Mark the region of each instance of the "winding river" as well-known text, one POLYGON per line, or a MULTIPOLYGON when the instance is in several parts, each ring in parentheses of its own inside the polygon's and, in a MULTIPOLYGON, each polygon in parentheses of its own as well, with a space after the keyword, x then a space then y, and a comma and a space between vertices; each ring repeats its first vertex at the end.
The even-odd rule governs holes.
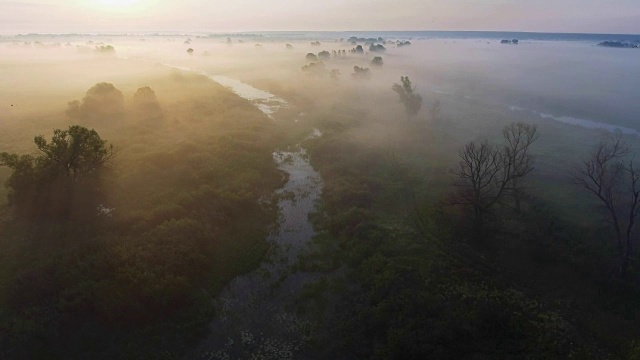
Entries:
MULTIPOLYGON (((298 316, 292 306, 297 294, 304 285, 317 279, 319 274, 293 272, 292 267, 297 261, 299 255, 307 249, 314 232, 307 215, 315 209, 315 203, 321 194, 323 183, 320 176, 309 163, 305 150, 299 146, 292 151, 280 151, 272 154, 280 169, 288 174, 287 183, 276 192, 279 197, 280 222, 278 230, 268 238, 270 249, 266 259, 257 270, 234 279, 215 300, 216 316, 210 325, 209 334, 187 358, 192 359, 295 359, 304 350, 313 327, 311 322, 298 316)), ((286 105, 285 100, 231 78, 205 75, 250 101, 266 114, 270 116, 277 107, 286 105)), ((322 136, 317 129, 308 138, 322 136)))

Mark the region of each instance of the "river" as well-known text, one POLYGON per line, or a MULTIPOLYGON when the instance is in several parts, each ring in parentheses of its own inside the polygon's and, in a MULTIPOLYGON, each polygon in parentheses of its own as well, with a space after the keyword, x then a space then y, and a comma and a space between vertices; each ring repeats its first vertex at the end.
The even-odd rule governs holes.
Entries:
MULTIPOLYGON (((279 198, 280 222, 278 230, 266 239, 270 244, 269 253, 259 268, 247 274, 236 277, 221 293, 215 301, 216 316, 211 323, 208 336, 188 355, 187 359, 297 359, 305 349, 314 326, 312 322, 298 316, 293 305, 296 295, 304 285, 318 279, 320 274, 296 272, 291 270, 299 255, 307 250, 315 230, 307 217, 315 208, 315 203, 321 194, 323 183, 320 176, 309 163, 305 150, 299 145, 292 151, 277 151, 273 156, 280 169, 288 174, 288 181, 276 193, 279 198)), ((231 78, 206 75, 253 103, 266 114, 270 116, 277 107, 286 105, 285 100, 231 78)), ((322 136, 317 129, 308 138, 322 136)))

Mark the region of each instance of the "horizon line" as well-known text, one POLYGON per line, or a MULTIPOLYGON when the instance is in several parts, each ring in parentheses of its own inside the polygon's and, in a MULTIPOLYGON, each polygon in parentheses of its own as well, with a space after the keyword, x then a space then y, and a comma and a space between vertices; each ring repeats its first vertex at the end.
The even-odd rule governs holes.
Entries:
POLYGON ((164 36, 177 35, 210 34, 208 35, 247 35, 263 33, 367 33, 403 33, 412 32, 435 33, 509 33, 532 34, 550 34, 573 35, 609 35, 640 36, 640 33, 618 33, 596 32, 580 32, 532 31, 510 30, 253 30, 231 31, 199 30, 148 30, 126 31, 100 31, 78 32, 22 32, 18 33, 0 32, 0 36, 29 36, 38 35, 51 36, 72 35, 95 36, 103 35, 118 36, 150 35, 161 34, 164 36))

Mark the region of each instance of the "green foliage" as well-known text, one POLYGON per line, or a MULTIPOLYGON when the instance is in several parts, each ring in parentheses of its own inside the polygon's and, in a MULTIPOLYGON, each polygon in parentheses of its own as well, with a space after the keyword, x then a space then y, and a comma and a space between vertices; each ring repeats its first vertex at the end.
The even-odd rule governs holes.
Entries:
POLYGON ((30 155, 0 154, 0 163, 14 170, 6 185, 10 189, 9 198, 10 204, 15 206, 19 215, 27 217, 46 218, 67 218, 71 216, 93 214, 99 201, 99 189, 100 173, 103 166, 114 154, 112 145, 108 145, 95 131, 79 126, 72 126, 67 130, 56 129, 50 142, 42 136, 35 137, 34 142, 42 154, 36 157, 30 155))
MULTIPOLYGON (((183 76, 179 82, 171 81, 166 86, 177 93, 172 102, 162 104, 163 113, 172 121, 159 126, 139 122, 137 105, 155 101, 152 89, 142 87, 122 121, 104 130, 119 150, 106 172, 98 170, 113 150, 92 131, 77 127, 55 132, 52 141, 39 137, 36 143, 43 153, 37 157, 2 154, 2 162, 13 167, 16 188, 31 177, 38 181, 40 168, 59 171, 78 190, 90 178, 101 179, 99 196, 85 196, 103 204, 106 210, 98 216, 95 206, 83 210, 89 222, 68 221, 66 229, 60 220, 44 214, 39 221, 26 219, 19 224, 0 223, 0 240, 14 245, 12 262, 3 262, 0 271, 0 358, 44 358, 51 359, 178 358, 205 331, 214 311, 211 300, 230 279, 255 267, 267 251, 266 238, 277 218, 277 205, 272 199, 273 192, 283 182, 271 155, 279 141, 278 128, 248 102, 219 86, 192 76, 183 76), (42 230, 45 221, 49 226, 47 231, 42 230)), ((58 195, 52 187, 43 187, 35 194, 32 183, 22 192, 38 203, 58 195)))
MULTIPOLYGON (((356 117, 345 111, 333 114, 333 120, 322 123, 323 137, 309 144, 312 162, 325 181, 322 206, 314 220, 322 232, 317 238, 317 253, 304 258, 301 266, 309 269, 330 271, 342 268, 345 276, 333 276, 334 285, 322 287, 329 295, 318 295, 313 299, 309 293, 304 294, 308 306, 315 300, 319 309, 327 308, 322 299, 334 298, 335 321, 329 321, 318 349, 327 358, 427 359, 473 358, 478 359, 515 358, 554 359, 594 356, 593 349, 573 323, 555 306, 518 288, 526 277, 524 274, 513 282, 505 281, 489 254, 460 243, 457 237, 458 223, 446 213, 414 201, 423 183, 417 177, 418 165, 407 160, 414 150, 410 147, 397 147, 395 156, 372 144, 371 135, 364 135, 364 126, 370 126, 371 119, 361 115, 356 117), (341 340, 335 348, 326 346, 336 338, 341 340)), ((416 129, 413 123, 399 123, 396 127, 416 129)), ((413 142, 412 135, 407 132, 406 143, 413 142)))
POLYGON ((114 156, 113 145, 107 145, 106 141, 102 140, 96 131, 79 126, 75 125, 66 130, 55 129, 50 143, 41 135, 35 137, 34 141, 38 148, 45 156, 39 161, 45 163, 50 163, 56 167, 75 182, 82 176, 87 176, 96 172, 110 159, 114 156))

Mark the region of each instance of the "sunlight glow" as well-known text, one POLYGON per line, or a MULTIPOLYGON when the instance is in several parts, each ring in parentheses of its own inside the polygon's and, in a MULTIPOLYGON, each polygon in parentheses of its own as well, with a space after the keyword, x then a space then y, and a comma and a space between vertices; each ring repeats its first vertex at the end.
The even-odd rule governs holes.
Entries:
POLYGON ((144 8, 145 2, 140 0, 93 0, 91 6, 101 11, 106 11, 116 13, 130 13, 128 14, 139 12, 144 8))

